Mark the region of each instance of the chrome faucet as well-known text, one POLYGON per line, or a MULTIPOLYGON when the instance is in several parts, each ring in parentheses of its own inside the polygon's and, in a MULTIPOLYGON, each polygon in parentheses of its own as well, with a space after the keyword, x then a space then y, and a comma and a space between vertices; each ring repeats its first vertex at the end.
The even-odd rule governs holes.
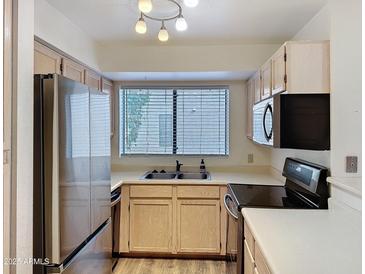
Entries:
POLYGON ((177 160, 176 161, 176 173, 179 173, 182 165, 184 165, 177 160))

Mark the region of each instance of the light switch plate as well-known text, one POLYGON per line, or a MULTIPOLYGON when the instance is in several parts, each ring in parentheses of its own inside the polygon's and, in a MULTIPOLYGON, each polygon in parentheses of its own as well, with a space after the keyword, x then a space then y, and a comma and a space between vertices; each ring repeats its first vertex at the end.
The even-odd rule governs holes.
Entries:
POLYGON ((253 163, 254 161, 254 156, 251 152, 249 155, 248 153, 248 163, 253 163))
POLYGON ((356 156, 346 156, 346 172, 349 173, 357 173, 358 167, 358 157, 356 156))

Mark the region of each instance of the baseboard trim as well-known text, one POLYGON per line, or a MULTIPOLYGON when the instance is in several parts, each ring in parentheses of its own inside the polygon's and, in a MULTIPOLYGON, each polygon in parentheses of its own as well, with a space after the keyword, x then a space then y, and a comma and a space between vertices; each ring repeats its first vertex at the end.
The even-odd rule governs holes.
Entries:
POLYGON ((117 256, 120 258, 151 258, 172 259, 201 259, 207 260, 205 259, 214 260, 226 260, 226 261, 230 260, 230 257, 225 255, 209 254, 181 254, 159 253, 137 252, 131 252, 127 253, 116 253, 112 255, 117 256))

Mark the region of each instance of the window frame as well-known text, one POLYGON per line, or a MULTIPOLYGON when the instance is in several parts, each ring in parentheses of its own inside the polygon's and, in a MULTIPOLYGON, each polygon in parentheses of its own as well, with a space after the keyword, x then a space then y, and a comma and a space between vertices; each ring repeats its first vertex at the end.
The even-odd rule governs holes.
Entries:
MULTIPOLYGON (((168 86, 160 85, 139 85, 135 86, 131 85, 126 86, 120 85, 118 91, 118 134, 118 150, 119 158, 126 157, 143 157, 147 156, 168 157, 186 156, 191 157, 198 157, 202 156, 213 157, 229 157, 230 153, 230 140, 231 136, 230 131, 230 85, 194 85, 184 86, 166 85, 168 86), (193 90, 200 89, 198 90, 211 89, 222 89, 226 90, 225 107, 225 154, 180 154, 176 153, 176 146, 173 145, 173 151, 171 154, 151 153, 126 153, 124 144, 123 146, 123 151, 120 150, 121 146, 121 134, 123 134, 123 139, 125 143, 125 112, 121 111, 120 93, 128 89, 151 89, 149 90, 158 89, 169 89, 173 90, 174 105, 173 110, 173 117, 176 121, 177 107, 175 94, 176 90, 182 89, 183 90, 193 90), (122 127, 123 132, 124 133, 120 132, 122 127), (121 117, 123 121, 120 121, 121 117), (121 127, 121 122, 123 124, 121 127)), ((176 139, 176 128, 173 128, 173 135, 176 139)), ((173 123, 173 127, 176 127, 177 123, 173 123)), ((125 103, 123 95, 123 106, 125 103)), ((173 139, 172 142, 177 141, 173 139)))

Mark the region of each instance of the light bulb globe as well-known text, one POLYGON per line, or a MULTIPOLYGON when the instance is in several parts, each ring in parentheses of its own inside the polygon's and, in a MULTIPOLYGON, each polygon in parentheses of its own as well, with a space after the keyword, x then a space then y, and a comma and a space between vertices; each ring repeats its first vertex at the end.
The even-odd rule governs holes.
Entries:
POLYGON ((181 17, 177 18, 175 26, 178 31, 185 31, 188 27, 187 23, 184 17, 183 16, 179 16, 181 17))
POLYGON ((193 8, 197 6, 199 4, 199 0, 184 0, 185 7, 186 6, 190 8, 193 8))
POLYGON ((144 13, 148 13, 151 12, 152 8, 152 1, 150 0, 139 0, 138 3, 138 7, 140 11, 144 13))
POLYGON ((137 22, 135 26, 135 31, 140 34, 145 34, 147 31, 147 27, 145 22, 143 18, 140 18, 137 22))
POLYGON ((158 34, 158 38, 161 42, 165 42, 168 41, 169 37, 168 30, 167 32, 166 28, 162 27, 159 32, 158 34))

